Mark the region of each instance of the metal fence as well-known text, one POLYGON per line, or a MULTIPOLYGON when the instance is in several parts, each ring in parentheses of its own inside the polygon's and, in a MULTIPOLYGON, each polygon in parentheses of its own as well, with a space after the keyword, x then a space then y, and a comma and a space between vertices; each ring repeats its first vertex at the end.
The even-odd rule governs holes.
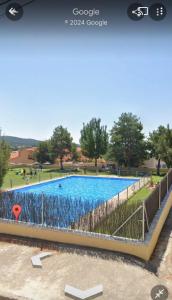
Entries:
POLYGON ((79 221, 81 217, 82 217, 92 211, 103 203, 103 200, 101 199, 94 201, 94 199, 84 200, 84 201, 80 198, 75 198, 60 196, 53 196, 41 194, 24 193, 10 192, 6 192, 1 195, 0 204, 0 218, 15 220, 12 210, 13 206, 17 204, 22 207, 22 212, 19 220, 24 222, 28 222, 38 224, 45 226, 52 226, 62 228, 69 228, 74 221, 79 221))
POLYGON ((143 232, 143 227, 142 218, 143 220, 142 206, 137 204, 138 203, 133 203, 130 205, 125 205, 125 203, 124 203, 120 205, 116 207, 116 208, 111 214, 108 218, 106 218, 96 225, 94 229, 97 233, 107 234, 111 235, 115 237, 121 237, 140 240, 141 238, 142 240, 143 232))
POLYGON ((146 168, 119 168, 112 166, 114 165, 104 166, 98 166, 97 168, 94 166, 88 166, 84 165, 86 166, 80 166, 79 169, 85 174, 93 173, 100 174, 105 172, 106 173, 111 175, 115 175, 123 177, 131 176, 134 177, 141 177, 150 176, 152 175, 152 171, 150 169, 146 168))
POLYGON ((145 232, 148 232, 150 224, 151 224, 157 212, 161 207, 162 203, 172 184, 172 169, 170 169, 168 173, 166 175, 153 191, 147 199, 146 199, 144 203, 145 207, 145 232))
POLYGON ((99 228, 101 228, 101 232, 105 230, 114 236, 128 237, 134 239, 145 240, 145 234, 148 233, 153 220, 158 211, 161 207, 166 195, 168 194, 169 190, 172 185, 172 170, 171 168, 163 179, 152 192, 148 198, 140 205, 139 203, 134 203, 130 205, 122 205, 118 206, 116 210, 112 214, 109 219, 105 219, 100 225, 99 223, 99 228), (112 234, 112 228, 114 228, 114 232, 112 234))
MULTIPOLYGON (((113 222, 108 220, 106 225, 105 226, 104 220, 107 220, 110 215, 118 208, 121 207, 121 212, 119 213, 120 217, 123 213, 122 212, 124 206, 121 205, 125 203, 125 202, 143 187, 150 181, 150 177, 145 177, 141 178, 133 184, 123 191, 99 206, 95 206, 97 207, 91 211, 86 215, 83 216, 79 221, 72 224, 72 228, 75 229, 90 231, 94 231, 95 230, 104 233, 109 233, 111 234, 113 229, 112 224, 114 224, 114 220, 113 222), (107 230, 110 229, 110 222, 111 224, 112 230, 107 230), (102 224, 104 224, 103 228, 102 224)), ((115 220, 119 219, 119 218, 116 214, 115 219, 115 220)))

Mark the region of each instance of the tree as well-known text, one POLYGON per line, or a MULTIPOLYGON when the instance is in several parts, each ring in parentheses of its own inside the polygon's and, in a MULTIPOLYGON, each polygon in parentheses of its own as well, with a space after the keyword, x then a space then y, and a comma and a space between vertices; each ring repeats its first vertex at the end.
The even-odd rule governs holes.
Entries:
POLYGON ((63 126, 59 126, 55 128, 53 135, 51 139, 51 143, 52 149, 53 154, 60 159, 60 165, 62 171, 63 169, 63 159, 65 155, 71 151, 72 143, 72 138, 70 134, 67 129, 62 127, 63 126))
POLYGON ((145 138, 143 132, 143 126, 139 118, 131 113, 123 113, 119 118, 118 122, 114 122, 114 125, 111 131, 110 149, 111 155, 115 160, 119 166, 132 167, 137 167, 143 163, 146 158, 146 145, 145 138))
POLYGON ((97 160, 103 155, 107 152, 108 144, 108 138, 107 127, 105 126, 101 126, 101 119, 97 119, 93 118, 88 124, 83 124, 83 128, 81 131, 81 136, 80 141, 82 153, 89 158, 94 159, 95 161, 95 165, 97 168, 97 160))
POLYGON ((54 158, 53 156, 52 158, 51 150, 51 146, 49 141, 42 141, 44 142, 40 142, 38 147, 38 151, 36 153, 36 157, 37 161, 41 163, 41 164, 47 162, 53 162, 54 158))
POLYGON ((157 168, 157 175, 160 175, 161 160, 163 160, 166 164, 168 168, 172 167, 172 128, 171 130, 168 124, 167 127, 161 126, 159 126, 157 130, 154 130, 151 134, 150 132, 148 143, 149 141, 149 145, 150 153, 151 157, 155 157, 158 161, 157 168))
POLYGON ((9 146, 5 143, 6 142, 2 140, 1 142, 0 140, 0 188, 2 187, 4 176, 6 175, 8 168, 8 161, 10 157, 10 150, 9 146))
POLYGON ((74 161, 78 161, 81 156, 79 152, 77 150, 77 144, 73 143, 72 142, 71 152, 72 156, 72 160, 74 161))

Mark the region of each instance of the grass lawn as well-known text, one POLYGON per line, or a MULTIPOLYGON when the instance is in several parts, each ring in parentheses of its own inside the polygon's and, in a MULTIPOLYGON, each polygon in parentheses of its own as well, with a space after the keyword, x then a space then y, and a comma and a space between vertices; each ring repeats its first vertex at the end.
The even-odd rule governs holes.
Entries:
POLYGON ((145 187, 140 190, 134 195, 129 199, 127 203, 129 204, 127 205, 138 202, 142 203, 149 195, 151 192, 151 190, 146 187, 145 187))
MULTIPOLYGON (((21 170, 19 169, 12 169, 14 170, 9 170, 9 171, 5 177, 3 187, 2 185, 2 189, 8 189, 12 187, 16 187, 26 185, 27 183, 26 179, 23 178, 23 175, 17 174, 17 171, 21 170)), ((32 176, 28 175, 25 176, 29 178, 29 183, 36 183, 41 181, 53 179, 53 178, 60 177, 64 176, 64 174, 60 172, 56 171, 51 172, 50 170, 44 170, 40 172, 39 173, 38 171, 36 175, 32 176)), ((30 174, 29 173, 29 169, 26 169, 26 173, 30 174)))
MULTIPOLYGON (((45 169, 41 171, 37 172, 37 174, 32 176, 29 175, 30 171, 29 168, 25 168, 26 172, 26 176, 29 180, 29 183, 29 184, 36 183, 47 180, 50 180, 56 178, 62 177, 66 175, 73 174, 75 173, 68 170, 61 171, 59 170, 49 169, 45 169)), ((9 170, 7 174, 4 179, 4 182, 2 188, 3 190, 11 188, 23 186, 27 184, 28 184, 28 182, 23 177, 23 175, 20 175, 21 171, 21 168, 15 168, 10 170, 9 170)), ((86 175, 96 175, 96 172, 92 171, 88 171, 87 170, 86 175)), ((83 170, 79 171, 74 174, 81 175, 83 175, 84 174, 83 170)), ((101 172, 100 175, 107 175, 107 173, 105 172, 101 172)))
MULTIPOLYGON (((68 171, 63 171, 51 169, 46 169, 37 173, 36 175, 30 176, 29 173, 30 172, 29 168, 25 168, 26 170, 26 176, 29 180, 29 184, 35 183, 47 180, 50 180, 54 178, 58 178, 67 175, 72 173, 68 171)), ((28 182, 23 177, 23 175, 20 175, 21 169, 21 168, 16 169, 16 168, 8 171, 8 172, 4 179, 4 183, 2 187, 3 190, 7 189, 26 185, 28 182)), ((149 190, 145 188, 140 191, 136 194, 139 194, 138 197, 142 199, 148 194, 149 190)), ((154 183, 156 183, 162 179, 162 177, 154 176, 153 175, 153 179, 154 183)), ((86 175, 96 175, 96 171, 87 171, 86 175)), ((102 172, 98 174, 101 175, 108 175, 110 174, 106 172, 102 172)), ((83 175, 83 170, 80 171, 75 173, 77 174, 83 175)), ((135 195, 133 200, 130 201, 137 201, 137 196, 138 195, 135 195)))
MULTIPOLYGON (((140 202, 140 203, 144 201, 150 194, 152 192, 148 187, 144 187, 140 190, 134 195, 129 199, 127 203, 130 204, 134 203, 135 201, 135 203, 138 202, 136 203, 140 202)), ((161 181, 163 177, 161 176, 152 176, 153 183, 156 184, 160 182, 161 181)))

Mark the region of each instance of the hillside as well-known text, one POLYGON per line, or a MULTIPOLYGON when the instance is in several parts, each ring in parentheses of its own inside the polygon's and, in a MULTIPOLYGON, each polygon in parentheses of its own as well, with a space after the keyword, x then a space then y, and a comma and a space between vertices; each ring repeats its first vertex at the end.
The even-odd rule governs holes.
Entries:
POLYGON ((0 137, 0 140, 2 140, 2 139, 6 141, 11 147, 12 148, 17 149, 15 148, 31 147, 38 146, 38 145, 40 141, 33 139, 22 138, 10 136, 4 136, 0 137))

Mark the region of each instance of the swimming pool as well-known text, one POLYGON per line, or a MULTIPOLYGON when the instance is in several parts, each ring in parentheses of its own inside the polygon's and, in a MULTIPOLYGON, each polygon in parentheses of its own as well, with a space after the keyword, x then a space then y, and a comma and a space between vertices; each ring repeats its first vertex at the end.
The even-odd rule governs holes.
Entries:
POLYGON ((71 224, 78 222, 84 217, 89 215, 92 211, 101 206, 107 201, 111 199, 119 193, 125 190, 130 186, 137 182, 140 179, 131 179, 103 177, 83 176, 70 176, 62 178, 42 183, 29 186, 4 193, 2 200, 0 203, 0 214, 1 218, 10 219, 14 219, 12 212, 13 205, 18 204, 22 207, 22 212, 19 220, 26 222, 61 228, 67 228, 71 226, 71 224))
POLYGON ((126 189, 133 184, 139 180, 137 179, 115 178, 100 177, 88 176, 70 176, 47 182, 30 186, 16 190, 17 192, 22 193, 42 194, 52 196, 60 196, 69 197, 72 199, 79 198, 83 200, 87 200, 96 201, 101 199, 102 203, 110 199, 119 193, 126 189))

